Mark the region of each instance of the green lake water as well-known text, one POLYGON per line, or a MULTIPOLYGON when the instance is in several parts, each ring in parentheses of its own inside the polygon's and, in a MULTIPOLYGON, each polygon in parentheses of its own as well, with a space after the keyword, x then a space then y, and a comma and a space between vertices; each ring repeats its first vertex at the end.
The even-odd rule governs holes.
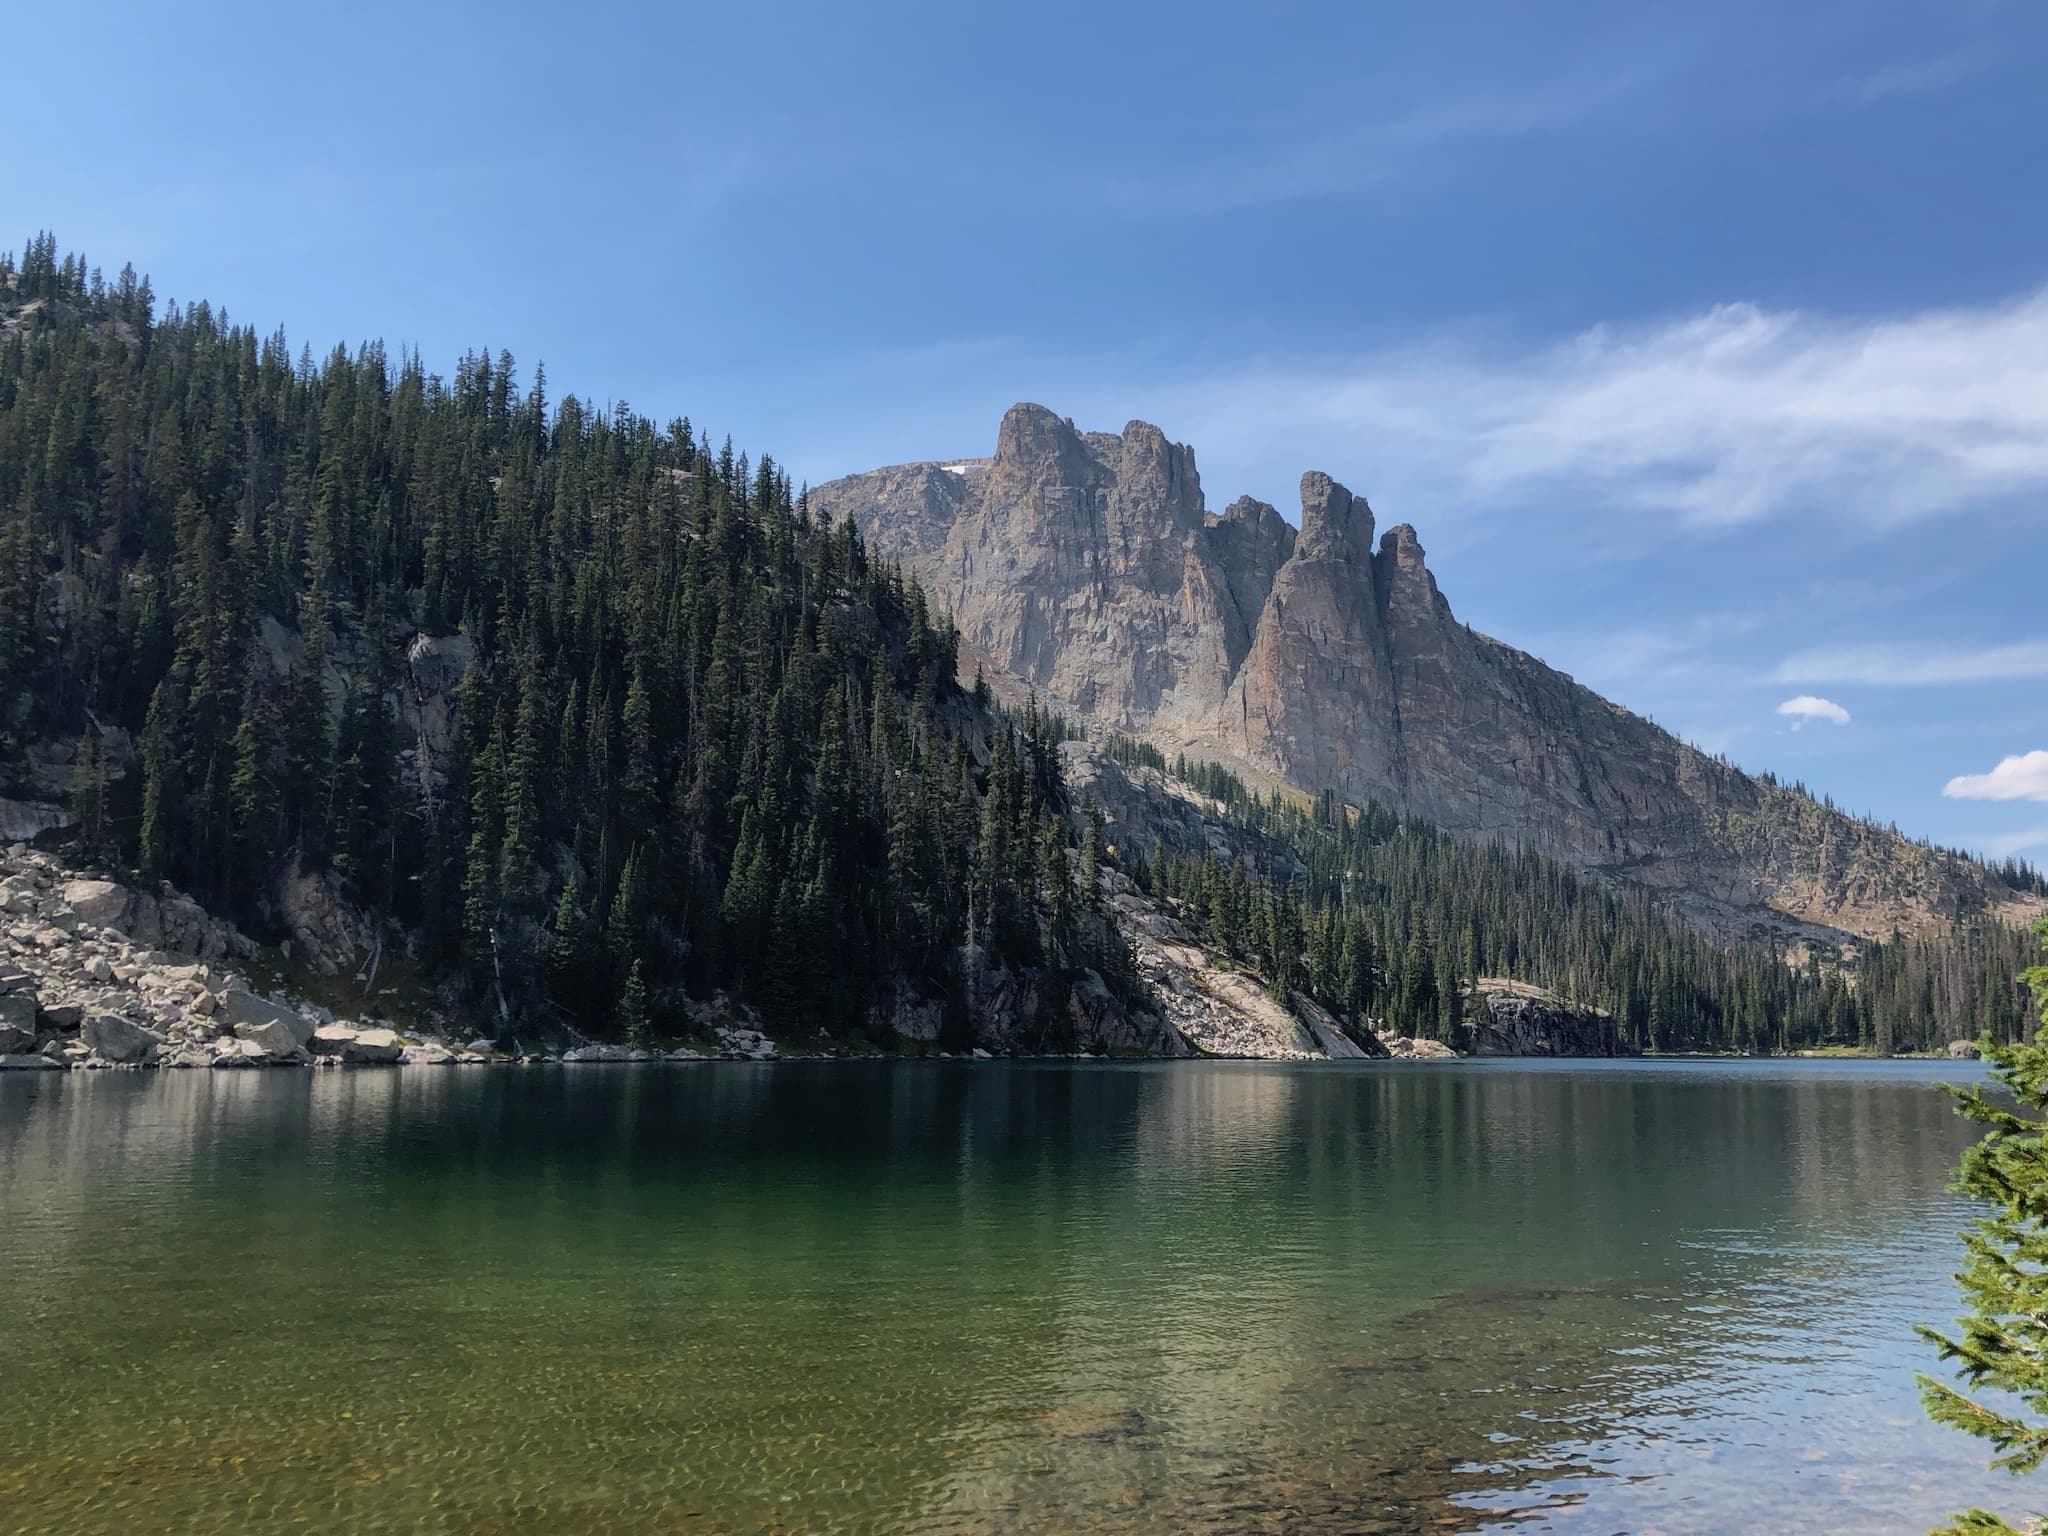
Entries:
POLYGON ((1895 1063, 1132 1065, 812 1064, 0 1076, 0 1532, 1178 1532, 1918 1532, 1972 1501, 2022 1513, 2030 1485, 1984 1472, 1979 1446, 1921 1422, 1911 1376, 1930 1362, 1910 1325, 1953 1315, 1954 1232, 1971 1213, 1944 1185, 1970 1134, 1932 1084, 1976 1070, 1895 1063))

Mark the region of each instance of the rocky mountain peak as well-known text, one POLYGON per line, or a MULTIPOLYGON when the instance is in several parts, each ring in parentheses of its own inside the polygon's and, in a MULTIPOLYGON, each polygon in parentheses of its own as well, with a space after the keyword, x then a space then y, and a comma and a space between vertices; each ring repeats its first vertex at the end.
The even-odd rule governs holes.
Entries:
POLYGON ((1004 416, 986 475, 964 476, 937 464, 872 471, 814 489, 812 506, 858 523, 879 555, 903 561, 959 622, 967 671, 984 664, 998 689, 1032 690, 1095 729, 1133 733, 1315 792, 1326 789, 1422 816, 1457 834, 1518 845, 1676 893, 1698 920, 1730 928, 1794 918, 1874 935, 1928 926, 2011 897, 1987 875, 1715 761, 1518 650, 1474 633, 1453 618, 1412 525, 1391 526, 1375 546, 1375 516, 1367 501, 1319 469, 1302 475, 1299 532, 1269 504, 1246 496, 1209 515, 1192 450, 1143 420, 1117 434, 1084 432, 1039 404, 1018 404, 1004 416))
POLYGON ((1411 573, 1423 571, 1425 564, 1425 553, 1413 525, 1402 523, 1387 530, 1381 541, 1379 553, 1400 570, 1411 573))
POLYGON ((1029 402, 1019 402, 1006 411, 999 425, 994 460, 995 466, 1005 466, 1057 457, 1070 448, 1079 448, 1080 436, 1071 422, 1056 415, 1044 406, 1029 402))
POLYGON ((1294 530, 1271 504, 1245 494, 1231 502, 1220 516, 1222 521, 1263 529, 1276 524, 1286 529, 1290 543, 1294 530))
POLYGON ((1107 502, 1106 531, 1110 557, 1126 570, 1142 570, 1155 585, 1170 586, 1179 583, 1182 551, 1186 538, 1203 530, 1206 520, 1203 495, 1192 449, 1169 441, 1159 427, 1134 419, 1124 429, 1114 483, 1107 502))
POLYGON ((1371 556, 1374 516, 1364 497, 1356 496, 1324 471, 1309 470, 1300 481, 1301 529, 1295 552, 1303 560, 1366 560, 1371 556))

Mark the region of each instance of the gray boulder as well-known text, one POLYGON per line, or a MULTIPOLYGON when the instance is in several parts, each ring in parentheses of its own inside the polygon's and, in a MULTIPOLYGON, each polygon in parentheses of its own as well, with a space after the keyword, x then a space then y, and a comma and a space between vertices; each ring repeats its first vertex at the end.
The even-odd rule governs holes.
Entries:
POLYGON ((82 1027, 82 1040, 93 1052, 106 1061, 127 1064, 140 1064, 152 1060, 164 1042, 163 1037, 118 1014, 106 1012, 96 1012, 85 1017, 82 1027))
POLYGON ((296 1045, 305 1047, 311 1041, 315 1028, 313 1022, 295 1011, 258 996, 241 987, 231 987, 220 994, 218 1006, 214 1014, 215 1024, 239 1034, 244 1025, 280 1024, 290 1031, 296 1045))
POLYGON ((212 1055, 211 1066, 216 1069, 236 1069, 259 1068, 269 1065, 272 1059, 265 1047, 254 1041, 238 1039, 223 1040, 212 1055))
POLYGON ((246 1023, 235 1026, 235 1034, 238 1041, 256 1045, 273 1061, 279 1063, 299 1063, 308 1060, 308 1053, 296 1035, 284 1022, 274 1020, 256 1023, 246 1023))
POLYGON ((37 1031, 37 1001, 34 993, 14 992, 0 995, 0 1053, 25 1052, 34 1050, 37 1031))
POLYGON ((394 1031, 387 1029, 368 1029, 355 1032, 354 1038, 344 1043, 341 1054, 344 1062, 361 1065, 398 1063, 403 1057, 404 1049, 394 1031))
POLYGON ((307 1044, 308 1051, 317 1056, 342 1056, 349 1044, 359 1038, 360 1031, 350 1025, 337 1023, 319 1025, 314 1031, 307 1044))
POLYGON ((54 1059, 41 1054, 15 1053, 0 1053, 0 1071, 67 1070, 67 1063, 60 1059, 54 1059))
POLYGON ((631 1063, 655 1059, 655 1053, 606 1042, 594 1042, 565 1050, 560 1057, 561 1062, 572 1064, 611 1063, 631 1063))
POLYGON ((1948 1043, 1947 1054, 1951 1060, 1980 1060, 1981 1053, 1977 1044, 1970 1040, 1956 1040, 1948 1043))
POLYGON ((79 879, 66 882, 61 889, 62 900, 83 921, 100 927, 121 928, 129 908, 132 893, 119 884, 104 880, 79 879))

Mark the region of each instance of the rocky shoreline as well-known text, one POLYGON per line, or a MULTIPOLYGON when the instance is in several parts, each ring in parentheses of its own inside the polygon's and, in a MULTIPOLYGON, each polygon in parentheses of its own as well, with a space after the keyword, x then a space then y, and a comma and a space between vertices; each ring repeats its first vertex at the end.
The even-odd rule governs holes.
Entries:
MULTIPOLYGON (((50 853, 18 843, 0 852, 0 1071, 579 1064, 847 1059, 858 1051, 793 1050, 769 1037, 749 1014, 717 999, 700 1014, 695 1043, 664 1049, 579 1040, 563 1048, 533 1048, 394 1024, 381 1018, 344 1019, 320 1004, 261 990, 243 968, 263 953, 251 940, 166 885, 153 894, 71 869, 50 853)), ((1172 918, 1119 884, 1115 899, 1135 941, 1136 958, 1172 1028, 1177 1057, 1256 1060, 1453 1059, 1461 1054, 1436 1040, 1403 1037, 1383 1028, 1360 1040, 1306 998, 1284 1009, 1252 979, 1217 964, 1172 918)), ((1611 1020, 1520 983, 1490 984, 1487 1022, 1471 1028, 1471 1055, 1612 1054, 1611 1020)), ((1005 1055, 977 1046, 956 1059, 992 1060, 1005 1055)), ((1109 1060, 1101 1051, 1046 1059, 1109 1060)))
POLYGON ((474 1037, 465 1043, 375 1021, 348 1021, 313 1003, 262 996, 231 962, 255 955, 253 942, 168 888, 152 896, 107 879, 80 877, 49 855, 17 843, 0 855, 0 1071, 474 1065, 776 1059, 782 1052, 758 1029, 724 1024, 709 1031, 717 1049, 649 1049, 588 1042, 557 1051, 504 1051, 492 1040, 474 1037))

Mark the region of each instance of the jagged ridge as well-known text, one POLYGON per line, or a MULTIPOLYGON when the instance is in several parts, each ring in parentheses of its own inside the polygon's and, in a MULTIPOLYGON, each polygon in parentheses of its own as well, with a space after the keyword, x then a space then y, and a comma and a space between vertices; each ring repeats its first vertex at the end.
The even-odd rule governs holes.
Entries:
POLYGON ((1219 516, 1207 511, 1192 449, 1135 420, 1120 434, 1084 433, 1040 405, 1020 404, 1004 415, 991 459, 903 465, 838 479, 809 492, 813 509, 856 521, 876 550, 912 568, 961 626, 963 667, 984 666, 998 688, 1033 689, 1101 731, 1121 731, 1355 801, 1374 799, 1463 835, 1499 839, 1666 890, 1696 921, 1732 935, 1761 925, 1875 937, 1927 929, 1988 908, 2021 917, 2028 904, 1979 866, 1850 817, 1701 752, 1523 652, 1460 624, 1437 586, 1414 528, 1399 524, 1377 539, 1371 506, 1320 470, 1303 475, 1298 533, 1270 505, 1240 497, 1219 516))

